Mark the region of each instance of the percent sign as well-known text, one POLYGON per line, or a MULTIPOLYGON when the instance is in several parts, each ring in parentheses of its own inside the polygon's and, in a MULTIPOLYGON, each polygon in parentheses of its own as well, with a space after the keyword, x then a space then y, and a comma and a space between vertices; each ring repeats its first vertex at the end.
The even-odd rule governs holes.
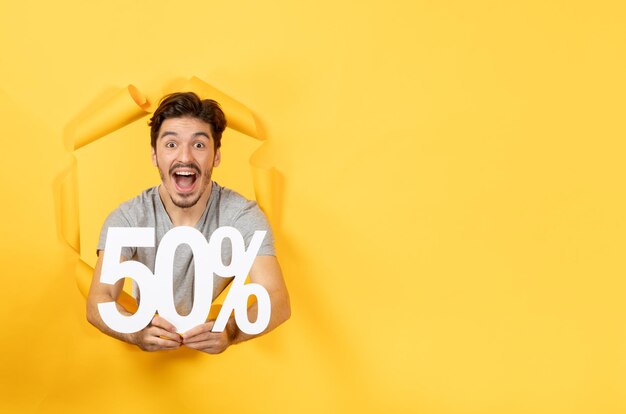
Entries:
POLYGON ((120 262, 122 247, 155 247, 155 229, 151 227, 140 227, 132 228, 112 227, 108 229, 100 281, 106 284, 114 284, 125 277, 129 277, 135 281, 142 296, 137 311, 129 316, 120 313, 114 301, 97 304, 102 321, 113 330, 123 333, 137 332, 149 324, 156 312, 175 326, 178 332, 182 333, 205 322, 210 310, 213 293, 213 278, 213 274, 223 277, 234 277, 231 288, 212 329, 213 333, 224 331, 230 315, 234 311, 236 323, 240 330, 251 335, 261 333, 269 324, 271 309, 269 294, 263 286, 245 281, 267 231, 255 231, 246 251, 243 237, 237 228, 226 226, 215 229, 208 242, 200 231, 192 227, 178 226, 165 233, 157 250, 154 275, 143 263, 131 260, 120 262), (180 316, 175 308, 173 292, 173 265, 176 248, 182 244, 189 245, 193 253, 195 270, 193 308, 187 316, 180 316), (247 304, 249 295, 257 298, 258 315, 254 323, 248 321, 247 304), (223 239, 229 239, 232 246, 232 259, 229 265, 223 265, 221 251, 223 239))

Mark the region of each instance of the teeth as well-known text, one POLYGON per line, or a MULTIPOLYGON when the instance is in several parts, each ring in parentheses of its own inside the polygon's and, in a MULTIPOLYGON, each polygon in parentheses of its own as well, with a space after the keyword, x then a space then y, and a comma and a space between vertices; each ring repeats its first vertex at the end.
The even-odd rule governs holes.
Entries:
POLYGON ((182 172, 177 172, 174 174, 179 175, 188 176, 195 175, 195 173, 186 171, 180 171, 182 172))

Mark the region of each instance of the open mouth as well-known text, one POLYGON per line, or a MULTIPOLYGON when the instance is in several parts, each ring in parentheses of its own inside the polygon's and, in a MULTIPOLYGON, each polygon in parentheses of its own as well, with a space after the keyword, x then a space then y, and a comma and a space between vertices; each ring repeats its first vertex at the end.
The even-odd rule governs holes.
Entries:
POLYGON ((189 192, 193 190, 196 182, 197 176, 196 172, 192 171, 184 170, 180 170, 182 171, 177 171, 172 174, 173 180, 178 191, 184 193, 189 192))

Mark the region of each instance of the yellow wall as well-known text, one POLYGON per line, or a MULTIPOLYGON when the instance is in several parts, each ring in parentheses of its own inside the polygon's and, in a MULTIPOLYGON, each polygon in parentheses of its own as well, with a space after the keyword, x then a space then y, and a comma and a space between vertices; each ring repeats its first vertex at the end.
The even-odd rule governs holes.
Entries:
MULTIPOLYGON (((225 412, 620 413, 626 410, 626 290, 624 256, 626 221, 625 175, 626 9, 620 1, 466 1, 308 2, 108 1, 19 2, 0 1, 0 100, 2 156, 1 302, 0 409, 12 412, 74 412, 225 412), (213 356, 188 353, 148 354, 104 336, 85 322, 84 301, 73 278, 76 255, 58 237, 55 187, 70 158, 62 139, 67 123, 101 96, 131 83, 141 87, 195 74, 248 106, 258 117, 268 141, 262 157, 284 175, 282 224, 276 243, 291 294, 293 315, 289 322, 270 335, 213 356)), ((128 127, 145 139, 145 168, 150 169, 146 121, 128 127)), ((105 191, 128 190, 126 181, 105 191)))

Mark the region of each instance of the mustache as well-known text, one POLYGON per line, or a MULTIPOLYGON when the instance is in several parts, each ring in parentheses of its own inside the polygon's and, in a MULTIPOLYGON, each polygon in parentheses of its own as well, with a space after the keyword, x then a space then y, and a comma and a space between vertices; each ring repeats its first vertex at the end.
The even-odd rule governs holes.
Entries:
POLYGON ((173 165, 172 165, 170 169, 169 170, 169 175, 172 175, 176 169, 181 168, 185 168, 195 170, 198 175, 202 174, 201 173, 199 166, 196 165, 198 164, 190 163, 186 164, 182 163, 178 163, 173 165))

